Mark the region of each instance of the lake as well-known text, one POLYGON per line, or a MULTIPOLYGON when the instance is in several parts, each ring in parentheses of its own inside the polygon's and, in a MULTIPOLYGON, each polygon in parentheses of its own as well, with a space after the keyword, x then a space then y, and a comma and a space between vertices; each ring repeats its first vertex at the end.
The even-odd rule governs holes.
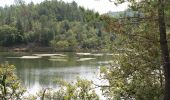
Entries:
POLYGON ((19 78, 22 82, 24 86, 28 89, 29 93, 35 94, 34 93, 43 88, 49 87, 50 88, 56 88, 57 86, 56 82, 54 80, 59 78, 65 80, 69 82, 71 82, 75 81, 77 77, 94 81, 94 83, 99 83, 98 79, 99 75, 100 66, 104 66, 109 65, 112 61, 113 57, 112 59, 113 54, 105 53, 89 53, 61 52, 52 54, 44 53, 17 53, 1 52, 0 55, 0 62, 8 61, 11 65, 12 64, 16 66, 16 73, 19 78))

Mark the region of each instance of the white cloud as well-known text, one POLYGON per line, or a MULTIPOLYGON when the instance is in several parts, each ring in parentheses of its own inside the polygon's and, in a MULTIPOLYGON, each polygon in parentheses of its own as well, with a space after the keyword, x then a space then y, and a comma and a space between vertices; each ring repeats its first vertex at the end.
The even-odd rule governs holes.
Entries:
POLYGON ((0 0, 0 6, 4 7, 5 5, 9 5, 13 4, 13 0, 0 0))
POLYGON ((90 9, 94 9, 95 11, 99 11, 101 13, 105 13, 109 11, 121 11, 126 9, 127 7, 127 5, 126 4, 120 5, 122 6, 118 5, 120 6, 115 6, 113 2, 109 2, 109 0, 102 0, 98 1, 92 0, 85 0, 81 1, 79 0, 75 0, 79 2, 77 3, 85 7, 90 9))
MULTIPOLYGON (((73 0, 78 3, 78 5, 82 6, 86 8, 91 9, 95 11, 97 11, 102 14, 103 13, 107 13, 109 11, 122 11, 128 8, 128 7, 127 3, 122 4, 118 6, 115 6, 113 2, 109 2, 109 0, 73 0)), ((62 0, 68 2, 74 1, 72 0, 62 0)))

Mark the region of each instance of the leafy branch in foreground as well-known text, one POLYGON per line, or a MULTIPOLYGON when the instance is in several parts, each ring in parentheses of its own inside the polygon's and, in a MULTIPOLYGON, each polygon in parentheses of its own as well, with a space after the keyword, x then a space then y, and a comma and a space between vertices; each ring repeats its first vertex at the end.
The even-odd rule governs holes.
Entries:
POLYGON ((39 98, 40 96, 41 100, 53 100, 51 99, 58 100, 99 100, 99 99, 98 95, 97 95, 92 87, 92 82, 90 81, 78 78, 76 82, 74 83, 76 84, 69 83, 65 81, 61 80, 57 80, 58 84, 62 85, 60 89, 56 91, 52 89, 45 89, 39 92, 38 96, 39 98))
POLYGON ((21 83, 18 79, 14 72, 15 70, 15 66, 13 65, 8 64, 8 62, 4 62, 6 63, 0 65, 0 99, 3 100, 21 100, 23 95, 25 91, 25 90, 22 86, 21 88, 21 83))
POLYGON ((166 21, 168 17, 164 12, 168 13, 170 11, 163 8, 169 7, 169 2, 162 0, 117 0, 119 4, 120 3, 129 2, 130 4, 130 8, 137 13, 138 17, 130 18, 123 16, 126 18, 119 19, 112 22, 112 26, 118 26, 117 30, 113 28, 111 31, 116 31, 117 35, 116 41, 114 46, 116 48, 114 52, 120 54, 114 58, 115 63, 111 66, 107 68, 101 68, 102 77, 109 81, 108 82, 110 87, 103 87, 104 94, 110 99, 114 99, 119 100, 123 99, 128 100, 163 100, 161 99, 169 100, 170 96, 169 93, 170 90, 169 85, 170 79, 169 67, 170 69, 169 62, 169 56, 168 45, 166 36, 167 34, 166 30, 169 30, 166 25, 166 21), (151 18, 149 20, 145 18, 151 18))

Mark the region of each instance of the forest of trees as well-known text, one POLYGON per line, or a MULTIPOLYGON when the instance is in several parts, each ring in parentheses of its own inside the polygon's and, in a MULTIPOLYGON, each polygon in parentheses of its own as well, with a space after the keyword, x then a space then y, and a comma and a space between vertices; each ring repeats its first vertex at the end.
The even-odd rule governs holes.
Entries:
MULTIPOLYGON (((46 1, 40 4, 35 5, 31 3, 27 5, 20 3, 9 7, 1 8, 1 13, 0 20, 1 25, 0 30, 0 40, 1 46, 10 46, 22 44, 28 44, 33 43, 34 45, 49 46, 53 47, 55 50, 59 50, 90 49, 108 49, 119 55, 114 55, 114 65, 101 67, 100 74, 101 79, 107 80, 109 84, 107 85, 96 85, 97 87, 101 87, 102 92, 108 100, 170 100, 170 77, 169 44, 168 38, 170 37, 170 29, 169 24, 170 8, 169 1, 161 0, 128 0, 130 3, 129 8, 135 12, 135 16, 124 16, 120 18, 114 18, 104 15, 100 15, 90 10, 86 10, 80 6, 79 8, 75 2, 68 4, 61 1, 46 1)), ((99 98, 92 89, 96 88, 91 87, 92 83, 85 80, 78 79, 75 85, 60 81, 60 83, 66 87, 65 89, 61 88, 58 92, 45 94, 45 90, 40 93, 40 98, 50 98, 54 97, 60 100, 99 100, 99 98), (75 88, 80 88, 80 90, 76 90, 75 88)), ((2 64, 0 68, 1 80, 1 85, 2 94, 0 97, 4 100, 8 97, 18 98, 18 95, 12 92, 7 93, 6 84, 14 90, 20 89, 22 91, 18 91, 19 97, 22 96, 23 90, 19 88, 19 82, 14 87, 12 83, 15 77, 9 79, 9 77, 13 75, 12 71, 14 66, 2 64), (8 82, 6 81, 8 76, 8 82)), ((115 4, 120 4, 126 2, 126 0, 116 0, 115 4)))
POLYGON ((98 13, 91 10, 87 10, 82 7, 79 7, 76 2, 68 3, 61 1, 54 0, 48 1, 47 0, 41 3, 36 5, 32 2, 28 4, 26 4, 21 0, 16 1, 15 5, 7 6, 3 8, 0 8, 0 46, 7 47, 14 47, 21 46, 28 48, 32 48, 37 46, 44 47, 50 47, 54 50, 59 51, 73 51, 85 49, 86 50, 90 49, 99 50, 111 50, 111 44, 114 40, 115 36, 114 33, 106 32, 104 28, 105 24, 102 20, 102 16, 98 13))

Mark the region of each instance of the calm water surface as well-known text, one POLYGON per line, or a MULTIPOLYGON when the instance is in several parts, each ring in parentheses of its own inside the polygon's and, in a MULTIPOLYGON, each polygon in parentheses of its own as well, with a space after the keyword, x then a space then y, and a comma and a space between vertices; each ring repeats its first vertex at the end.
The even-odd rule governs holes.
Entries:
POLYGON ((56 79, 60 78, 65 80, 69 82, 75 81, 77 77, 80 77, 85 79, 92 80, 97 83, 98 83, 97 76, 98 78, 99 70, 100 66, 104 66, 110 64, 108 63, 112 61, 112 56, 113 55, 104 53, 102 54, 92 54, 94 55, 89 54, 85 54, 85 55, 74 53, 75 52, 69 53, 65 52, 55 53, 57 54, 61 54, 63 55, 51 56, 47 56, 47 55, 40 58, 33 59, 29 58, 25 59, 18 57, 27 56, 31 56, 38 53, 30 53, 32 54, 24 53, 13 53, 1 52, 0 55, 0 62, 9 61, 10 64, 14 64, 16 67, 16 73, 18 77, 19 77, 23 84, 28 90, 30 93, 34 93, 43 88, 48 87, 53 88, 57 87, 57 84, 53 81, 56 79))

